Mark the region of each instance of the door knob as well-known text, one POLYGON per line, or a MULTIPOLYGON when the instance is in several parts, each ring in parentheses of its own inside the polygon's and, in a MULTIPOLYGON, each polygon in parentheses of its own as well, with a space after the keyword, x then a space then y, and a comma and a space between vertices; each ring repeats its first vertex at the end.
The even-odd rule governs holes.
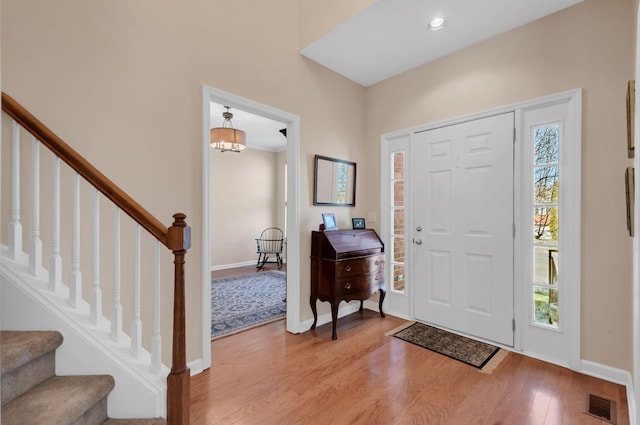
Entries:
POLYGON ((414 242, 416 245, 420 245, 422 244, 422 240, 420 239, 415 239, 414 242))

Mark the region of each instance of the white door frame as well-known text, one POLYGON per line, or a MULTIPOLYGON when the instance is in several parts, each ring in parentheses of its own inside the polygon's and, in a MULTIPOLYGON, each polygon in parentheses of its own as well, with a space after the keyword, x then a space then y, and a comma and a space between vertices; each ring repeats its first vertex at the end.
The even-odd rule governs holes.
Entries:
MULTIPOLYGON (((515 328, 513 349, 527 355, 541 358, 545 361, 580 370, 580 301, 581 297, 580 260, 581 168, 581 133, 582 89, 575 89, 490 110, 412 128, 392 132, 381 135, 381 200, 380 211, 385 212, 389 201, 388 181, 384 181, 385 170, 388 165, 388 154, 394 141, 405 138, 412 140, 414 133, 458 124, 508 112, 515 112, 516 142, 514 149, 514 213, 516 229, 514 248, 514 314, 515 328), (570 223, 564 223, 564 227, 570 234, 564 240, 571 239, 571 245, 564 249, 574 251, 571 260, 565 267, 565 275, 570 274, 574 283, 564 294, 563 306, 568 315, 563 319, 564 331, 569 339, 568 351, 563 359, 545 357, 525 350, 524 327, 529 325, 527 318, 529 295, 522 283, 524 266, 523 259, 527 249, 530 224, 523 222, 523 206, 526 202, 520 194, 523 186, 529 183, 529 176, 523 176, 523 157, 522 144, 524 139, 522 134, 523 116, 525 111, 563 102, 569 104, 570 122, 573 138, 576 142, 571 148, 571 155, 578 160, 572 164, 573 169, 571 179, 571 198, 564 207, 575 219, 570 223)), ((384 213, 381 216, 381 237, 387 244, 389 240, 390 218, 384 213)), ((411 306, 405 311, 393 311, 387 303, 384 308, 389 314, 401 317, 415 317, 411 306)), ((406 295, 410 299, 402 305, 413 306, 413 281, 408 281, 406 295)), ((386 282, 391 282, 390 270, 387 270, 386 282)), ((407 261, 415 261, 410 254, 407 261)), ((408 225, 413 225, 411 216, 408 225)), ((407 203, 414 204, 411 198, 407 203)))
POLYGON ((287 280, 287 298, 286 331, 298 334, 302 329, 300 321, 300 254, 299 159, 300 120, 298 116, 203 84, 202 100, 202 233, 202 349, 202 370, 211 366, 210 334, 211 318, 210 295, 211 276, 210 265, 210 197, 210 154, 211 150, 209 141, 210 123, 210 103, 213 102, 225 105, 267 118, 286 123, 287 127, 287 280))

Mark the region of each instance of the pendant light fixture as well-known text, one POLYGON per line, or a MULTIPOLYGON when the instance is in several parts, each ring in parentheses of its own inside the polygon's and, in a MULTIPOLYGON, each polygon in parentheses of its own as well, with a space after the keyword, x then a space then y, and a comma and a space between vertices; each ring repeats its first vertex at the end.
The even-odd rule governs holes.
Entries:
POLYGON ((233 118, 233 114, 229 112, 229 106, 223 106, 228 110, 222 114, 224 119, 222 127, 215 127, 210 130, 210 143, 212 147, 221 150, 221 152, 231 151, 232 152, 240 152, 246 148, 245 139, 246 135, 244 131, 233 128, 231 120, 233 118))

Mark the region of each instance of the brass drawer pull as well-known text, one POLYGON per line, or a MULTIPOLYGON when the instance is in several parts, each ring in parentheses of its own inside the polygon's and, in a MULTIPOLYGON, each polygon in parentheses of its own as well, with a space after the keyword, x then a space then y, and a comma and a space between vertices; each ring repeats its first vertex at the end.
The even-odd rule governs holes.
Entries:
POLYGON ((347 290, 351 289, 352 286, 351 283, 346 283, 344 286, 345 289, 347 290))
POLYGON ((346 273, 347 272, 350 272, 352 270, 351 266, 347 265, 345 268, 346 273))

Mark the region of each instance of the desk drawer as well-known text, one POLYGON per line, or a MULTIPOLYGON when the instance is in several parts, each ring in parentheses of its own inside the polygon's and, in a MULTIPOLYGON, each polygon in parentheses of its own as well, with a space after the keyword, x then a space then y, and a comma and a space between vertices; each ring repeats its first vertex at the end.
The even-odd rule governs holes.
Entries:
POLYGON ((375 256, 356 258, 337 262, 335 266, 336 268, 336 279, 351 278, 355 276, 372 273, 383 270, 384 268, 384 255, 373 255, 375 256))
POLYGON ((379 272, 347 278, 336 280, 336 296, 339 297, 351 295, 358 295, 365 299, 384 285, 384 275, 382 271, 377 271, 379 272))

